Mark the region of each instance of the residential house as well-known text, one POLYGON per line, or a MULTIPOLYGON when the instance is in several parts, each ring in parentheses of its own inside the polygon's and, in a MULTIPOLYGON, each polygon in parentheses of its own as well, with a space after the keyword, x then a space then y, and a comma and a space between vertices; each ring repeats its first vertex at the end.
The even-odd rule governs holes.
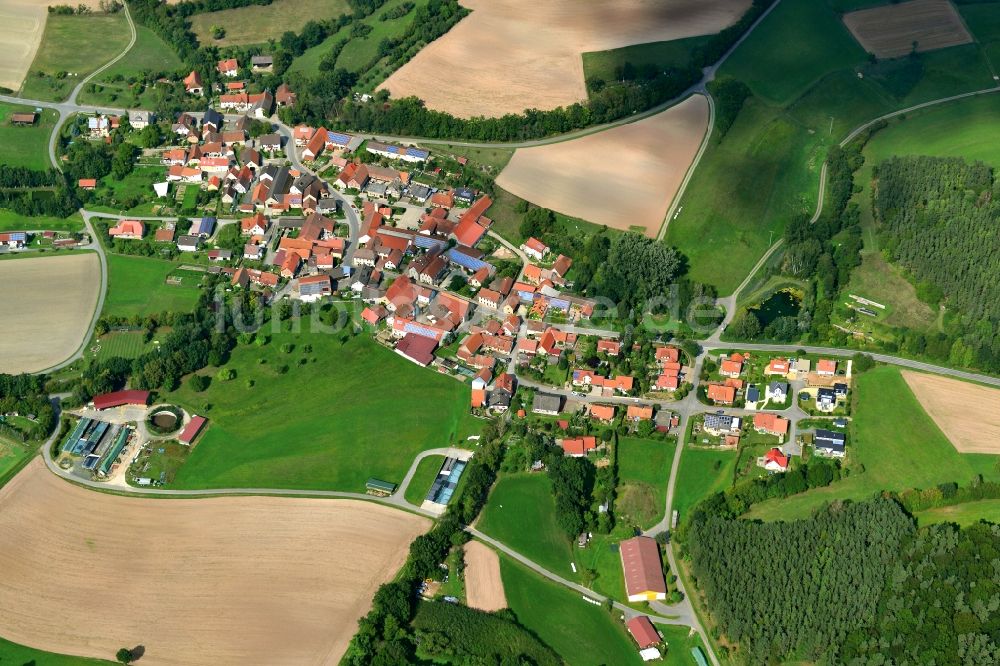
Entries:
POLYGON ((201 241, 198 236, 190 235, 180 235, 177 240, 177 248, 181 251, 186 251, 193 252, 198 251, 201 241))
POLYGON ((821 376, 832 376, 836 374, 837 367, 837 363, 835 360, 825 359, 820 359, 816 365, 816 373, 821 376))
POLYGON ((429 156, 429 152, 418 148, 387 144, 372 140, 369 140, 366 145, 367 152, 394 160, 401 160, 409 162, 421 162, 427 160, 429 156))
POLYGON ((787 471, 789 460, 788 456, 783 453, 779 448, 771 448, 764 457, 758 459, 758 465, 769 471, 776 472, 783 472, 787 471))
POLYGON ((728 386, 724 384, 712 383, 707 386, 707 398, 717 404, 731 405, 735 402, 736 392, 736 388, 732 386, 728 386))
POLYGON ((603 353, 609 356, 614 357, 620 356, 621 344, 618 340, 602 339, 598 340, 596 349, 598 353, 603 353))
POLYGON ((817 409, 823 412, 832 412, 836 407, 837 400, 834 389, 826 387, 821 387, 817 389, 816 405, 817 409))
POLYGON ((313 302, 332 295, 332 287, 329 275, 316 275, 303 277, 298 280, 298 285, 299 299, 304 302, 313 302))
POLYGON ((220 75, 231 78, 235 78, 239 73, 239 68, 237 59, 233 58, 222 60, 217 63, 217 70, 220 75))
POLYGON ((154 122, 155 116, 152 111, 140 110, 134 110, 129 112, 129 124, 133 129, 140 130, 144 129, 154 122))
POLYGON ((109 228, 108 235, 113 238, 130 239, 141 239, 146 231, 143 222, 136 220, 120 220, 114 227, 109 228))
POLYGON ((186 93, 190 95, 199 96, 204 96, 204 84, 201 75, 196 70, 192 70, 188 76, 183 79, 186 93))
POLYGON ((742 373, 744 358, 740 353, 733 353, 730 357, 722 359, 720 363, 720 374, 725 377, 737 378, 742 373))
POLYGON ((82 178, 78 180, 78 187, 83 190, 94 190, 97 184, 97 180, 93 178, 82 178))
POLYGON ((719 412, 714 413, 709 413, 704 415, 703 429, 710 434, 717 435, 728 433, 739 433, 741 426, 741 418, 719 412))
POLYGON ((653 417, 653 407, 648 405, 630 405, 627 407, 626 418, 627 420, 635 422, 646 420, 651 420, 653 417))
POLYGON ((527 255, 537 260, 543 259, 545 255, 550 252, 550 248, 538 239, 531 237, 526 240, 519 248, 527 255))
POLYGON ((616 408, 612 405, 601 405, 591 403, 587 404, 589 416, 594 419, 602 422, 609 423, 614 419, 616 408))
POLYGON ((22 249, 27 242, 27 233, 22 231, 12 232, 0 233, 0 246, 5 246, 11 249, 22 249))
POLYGON ((769 402, 782 403, 788 398, 789 387, 788 383, 784 382, 773 381, 769 383, 764 395, 769 402))
POLYGON ((532 407, 532 412, 537 414, 556 415, 560 413, 562 404, 562 398, 558 395, 547 394, 539 392, 534 396, 532 407))
POLYGON ((755 430, 759 433, 773 435, 783 439, 788 433, 790 421, 775 414, 771 413, 759 413, 754 415, 753 425, 755 430))
POLYGON ((781 359, 775 358, 770 360, 769 364, 765 369, 764 374, 768 376, 775 375, 785 376, 790 372, 791 366, 790 362, 786 359, 781 359))
POLYGON ((816 429, 813 441, 814 450, 817 455, 827 457, 844 458, 846 451, 846 434, 823 429, 816 429))
POLYGON ((264 247, 256 244, 246 244, 244 247, 243 257, 245 259, 257 261, 263 260, 264 256, 264 247))
POLYGON ((262 213, 257 213, 251 217, 241 219, 241 234, 247 236, 259 236, 264 234, 268 227, 268 220, 262 213))
POLYGON ((297 94, 291 91, 287 83, 283 83, 279 85, 275 92, 274 98, 278 107, 294 106, 297 101, 297 94))
POLYGON ((626 626, 630 634, 636 642, 640 650, 646 650, 650 648, 654 648, 662 642, 661 636, 650 620, 648 616, 644 615, 639 615, 627 621, 626 626))
POLYGON ((594 436, 582 436, 574 438, 565 438, 558 440, 558 444, 563 450, 565 456, 574 457, 584 457, 591 451, 595 450, 597 445, 597 438, 594 436))

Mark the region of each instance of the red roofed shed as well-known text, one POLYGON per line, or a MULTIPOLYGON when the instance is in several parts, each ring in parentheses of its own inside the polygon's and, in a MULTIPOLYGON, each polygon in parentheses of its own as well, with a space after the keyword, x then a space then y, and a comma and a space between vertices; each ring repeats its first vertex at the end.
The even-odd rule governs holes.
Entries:
POLYGON ((184 444, 191 444, 193 441, 201 431, 208 419, 195 415, 188 424, 178 436, 178 440, 184 444))
POLYGON ((639 648, 642 649, 657 645, 661 642, 660 636, 656 629, 647 616, 641 615, 633 618, 627 622, 627 627, 630 633, 637 643, 639 648))
POLYGON ((126 390, 116 392, 98 395, 93 398, 94 409, 102 410, 125 405, 147 405, 151 394, 147 391, 133 390, 126 390))

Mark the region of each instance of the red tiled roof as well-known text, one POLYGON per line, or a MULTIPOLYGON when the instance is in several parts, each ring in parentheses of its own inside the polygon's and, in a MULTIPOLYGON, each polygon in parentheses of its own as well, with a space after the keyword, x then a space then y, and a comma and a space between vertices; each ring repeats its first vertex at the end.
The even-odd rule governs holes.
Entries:
POLYGON ((661 641, 660 635, 648 617, 649 616, 641 615, 631 619, 626 623, 629 631, 641 650, 653 646, 658 645, 661 641))
POLYGON ((666 594, 666 584, 661 566, 659 548, 655 541, 648 537, 639 536, 620 542, 620 550, 627 596, 650 592, 661 594, 666 594))

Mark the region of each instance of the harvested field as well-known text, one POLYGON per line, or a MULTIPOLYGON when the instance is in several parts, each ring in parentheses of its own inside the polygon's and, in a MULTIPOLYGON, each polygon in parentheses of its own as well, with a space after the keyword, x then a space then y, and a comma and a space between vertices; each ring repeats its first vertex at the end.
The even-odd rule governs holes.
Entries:
POLYGON ((923 408, 956 449, 962 453, 1000 454, 1000 390, 941 376, 903 370, 901 374, 923 408))
POLYGON ((4 0, 0 5, 0 23, 6 27, 0 34, 0 51, 6 55, 0 63, 0 86, 16 91, 20 88, 34 58, 43 33, 47 14, 48 0, 4 0))
POLYGON ((497 184, 512 193, 535 204, 575 217, 621 230, 632 230, 652 237, 657 234, 672 200, 697 152, 707 127, 709 112, 706 98, 696 94, 680 104, 652 117, 569 141, 518 150, 496 180, 497 184))
POLYGON ((917 51, 923 52, 973 42, 972 38, 955 8, 949 0, 913 0, 903 3, 886 5, 844 14, 844 23, 863 48, 881 58, 892 58, 906 55, 913 50, 913 43, 917 42, 917 51))
POLYGON ((0 491, 0 607, 0 635, 15 642, 49 651, 106 658, 122 646, 144 645, 143 664, 338 664, 378 585, 392 577, 406 559, 408 543, 430 525, 426 519, 372 503, 348 500, 247 497, 157 500, 114 496, 79 488, 54 476, 37 459, 0 491))
POLYGON ((472 608, 490 612, 507 608, 507 603, 500 571, 500 566, 498 554, 485 544, 475 541, 471 541, 465 544, 465 578, 467 605, 472 608))
POLYGON ((426 101, 428 107, 462 117, 497 117, 531 108, 546 110, 587 99, 581 53, 617 48, 640 43, 669 40, 714 33, 734 23, 750 5, 749 0, 621 0, 611 3, 552 0, 541 4, 530 0, 461 0, 473 12, 443 36, 426 47, 382 84, 396 98, 414 95, 426 101))
POLYGON ((100 270, 98 257, 94 252, 53 257, 19 258, 0 261, 0 283, 5 287, 0 299, 0 308, 3 312, 3 333, 0 337, 0 372, 13 374, 38 371, 52 366, 70 357, 84 341, 98 300, 100 284, 100 270))

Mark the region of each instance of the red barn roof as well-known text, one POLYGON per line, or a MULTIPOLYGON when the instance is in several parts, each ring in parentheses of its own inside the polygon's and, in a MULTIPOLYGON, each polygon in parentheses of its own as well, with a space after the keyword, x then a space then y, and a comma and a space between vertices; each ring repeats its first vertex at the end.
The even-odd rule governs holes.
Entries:
POLYGON ((648 647, 658 645, 661 641, 661 637, 648 617, 649 616, 641 615, 633 618, 627 622, 627 627, 630 633, 637 643, 640 649, 644 649, 648 647))
POLYGON ((125 390, 116 392, 98 395, 93 398, 94 409, 101 410, 126 405, 147 405, 151 394, 147 391, 133 390, 125 390))
POLYGON ((639 536, 620 542, 620 551, 625 581, 626 592, 629 596, 648 593, 666 594, 667 589, 661 565, 658 545, 652 538, 639 536))
POLYGON ((190 444, 202 429, 207 420, 206 418, 195 415, 188 424, 178 436, 178 440, 185 444, 190 444))

